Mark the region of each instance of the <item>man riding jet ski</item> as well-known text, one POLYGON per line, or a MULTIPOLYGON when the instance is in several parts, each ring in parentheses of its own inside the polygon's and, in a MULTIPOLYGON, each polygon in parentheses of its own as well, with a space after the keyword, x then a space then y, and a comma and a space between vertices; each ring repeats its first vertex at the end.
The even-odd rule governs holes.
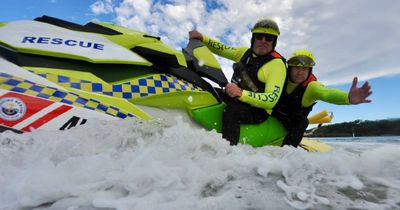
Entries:
MULTIPOLYGON (((4 23, 0 23, 0 130, 12 130, 16 132, 28 132, 34 129, 53 130, 66 130, 94 119, 104 119, 108 120, 133 117, 145 120, 158 119, 160 113, 164 114, 170 111, 178 111, 207 129, 221 130, 221 119, 224 106, 213 86, 203 78, 207 78, 222 87, 227 84, 227 80, 214 56, 199 42, 191 41, 182 53, 162 43, 160 38, 141 32, 115 25, 97 22, 91 22, 85 25, 80 25, 47 16, 43 16, 31 21, 27 20, 4 23)), ((239 142, 255 146, 274 145, 281 145, 286 131, 276 118, 271 117, 259 125, 242 125, 239 142), (263 133, 269 133, 267 139, 263 133)), ((331 120, 327 114, 323 114, 313 122, 326 122, 331 120)))

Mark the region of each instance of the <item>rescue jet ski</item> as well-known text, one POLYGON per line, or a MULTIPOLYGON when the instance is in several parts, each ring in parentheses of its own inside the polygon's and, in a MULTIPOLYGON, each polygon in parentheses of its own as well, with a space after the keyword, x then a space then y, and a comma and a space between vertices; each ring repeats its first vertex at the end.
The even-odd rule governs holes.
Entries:
MULTIPOLYGON (((10 130, 20 133, 35 130, 64 130, 84 124, 89 120, 103 119, 108 120, 134 118, 145 120, 159 119, 161 114, 172 110, 180 111, 198 125, 221 132, 222 113, 225 105, 220 99, 213 85, 223 87, 228 82, 217 61, 210 51, 199 41, 191 40, 186 48, 179 51, 164 44, 159 37, 117 25, 100 22, 92 22, 81 25, 47 16, 43 16, 35 19, 0 23, 0 131, 10 130)), ((276 118, 270 117, 264 122, 257 125, 241 125, 240 143, 248 144, 257 147, 267 145, 280 145, 287 132, 276 118)), ((329 145, 315 140, 304 139, 301 146, 311 151, 329 151, 329 145)), ((330 122, 331 118, 325 111, 310 118, 310 123, 319 123, 330 122)))

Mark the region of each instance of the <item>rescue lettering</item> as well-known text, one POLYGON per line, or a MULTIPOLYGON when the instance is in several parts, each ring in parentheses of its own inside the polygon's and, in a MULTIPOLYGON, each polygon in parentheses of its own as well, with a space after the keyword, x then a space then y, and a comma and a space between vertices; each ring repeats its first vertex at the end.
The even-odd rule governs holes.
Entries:
POLYGON ((269 94, 270 102, 273 102, 278 99, 278 96, 280 92, 280 87, 276 85, 274 90, 273 93, 269 94))
POLYGON ((214 40, 209 40, 207 45, 213 48, 219 50, 223 50, 221 51, 228 49, 232 48, 233 47, 227 46, 219 42, 213 41, 214 40))
POLYGON ((43 44, 60 45, 62 45, 74 47, 76 46, 84 48, 92 48, 96 50, 104 50, 104 45, 102 44, 86 41, 82 41, 70 39, 55 38, 47 37, 33 37, 25 36, 27 37, 23 37, 22 42, 23 43, 43 44))
POLYGON ((257 93, 249 91, 248 92, 248 96, 249 96, 256 99, 260 101, 266 102, 268 102, 266 101, 273 102, 278 99, 278 96, 280 92, 280 88, 279 86, 275 86, 275 88, 273 92, 267 95, 264 93, 257 93))

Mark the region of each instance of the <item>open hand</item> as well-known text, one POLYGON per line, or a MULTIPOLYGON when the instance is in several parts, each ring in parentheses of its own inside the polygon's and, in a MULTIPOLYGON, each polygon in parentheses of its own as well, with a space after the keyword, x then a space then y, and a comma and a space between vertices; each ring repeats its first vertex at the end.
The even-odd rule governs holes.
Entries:
POLYGON ((363 84, 361 88, 357 88, 358 78, 356 77, 354 77, 352 85, 349 91, 349 102, 352 104, 371 103, 371 100, 367 99, 372 93, 371 88, 368 82, 368 81, 363 84))

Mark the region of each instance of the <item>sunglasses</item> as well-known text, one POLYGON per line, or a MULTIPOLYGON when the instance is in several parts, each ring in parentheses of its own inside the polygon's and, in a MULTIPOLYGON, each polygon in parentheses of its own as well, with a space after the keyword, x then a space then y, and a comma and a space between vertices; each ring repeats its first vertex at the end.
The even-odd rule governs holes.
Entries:
POLYGON ((263 38, 266 41, 270 42, 275 40, 276 37, 272 35, 268 34, 260 33, 255 33, 254 35, 255 39, 261 41, 263 38))

